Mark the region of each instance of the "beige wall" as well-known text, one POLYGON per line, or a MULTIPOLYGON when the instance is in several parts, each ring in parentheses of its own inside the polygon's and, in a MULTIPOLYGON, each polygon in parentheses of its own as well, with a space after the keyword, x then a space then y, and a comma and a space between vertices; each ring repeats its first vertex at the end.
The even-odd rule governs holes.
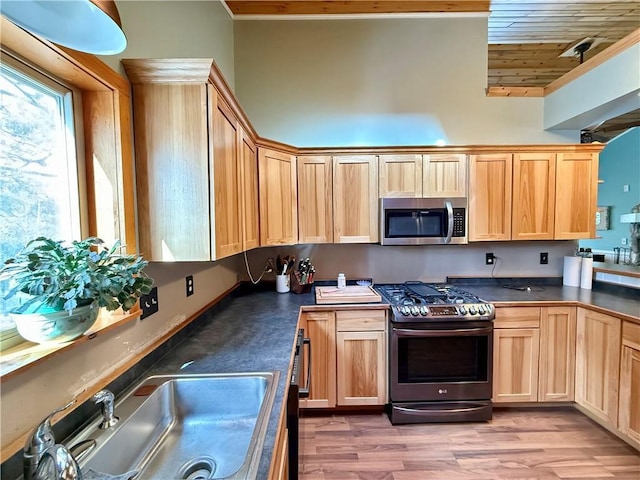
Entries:
POLYGON ((117 0, 117 4, 128 44, 124 52, 115 56, 101 57, 102 60, 114 69, 123 73, 119 64, 120 58, 214 58, 230 86, 234 87, 233 21, 219 0, 203 1, 189 1, 117 0))
POLYGON ((125 365, 139 352, 164 333, 196 312, 236 283, 240 269, 240 256, 212 263, 151 264, 147 270, 149 276, 153 278, 158 288, 159 312, 143 320, 137 320, 51 358, 19 375, 2 383, 1 396, 0 434, 3 449, 21 435, 29 431, 51 411, 65 404, 87 390, 92 391, 102 387, 101 379, 125 365), (188 274, 194 276, 194 295, 186 299, 185 290, 185 278, 188 274))
POLYGON ((578 132, 551 133, 543 131, 543 98, 486 98, 485 93, 487 77, 487 17, 457 18, 309 21, 236 21, 234 25, 235 71, 236 92, 241 104, 261 136, 298 146, 399 145, 432 145, 439 137, 451 144, 578 143, 578 132))
MULTIPOLYGON (((339 272, 345 273, 347 279, 362 278, 373 278, 376 283, 403 282, 409 280, 418 280, 434 282, 444 282, 447 276, 472 277, 500 277, 532 276, 549 277, 562 276, 563 257, 575 253, 576 241, 542 241, 538 242, 491 242, 466 245, 434 246, 384 246, 372 244, 316 245, 302 245, 287 247, 258 248, 247 253, 252 275, 257 279, 268 257, 294 255, 297 259, 309 257, 317 270, 316 279, 335 280, 339 272), (492 252, 499 258, 493 271, 491 266, 484 265, 486 252, 492 252), (549 265, 539 265, 539 252, 549 252, 549 265)), ((273 275, 266 275, 265 279, 274 280, 273 275)), ((248 276, 243 272, 244 280, 248 276)))

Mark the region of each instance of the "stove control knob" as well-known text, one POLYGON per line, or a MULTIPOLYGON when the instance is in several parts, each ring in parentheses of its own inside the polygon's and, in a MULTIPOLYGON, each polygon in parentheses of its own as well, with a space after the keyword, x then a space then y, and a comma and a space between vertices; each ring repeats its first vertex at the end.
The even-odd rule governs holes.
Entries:
POLYGON ((417 306, 412 306, 411 309, 411 314, 414 316, 418 316, 419 314, 419 310, 417 306))
POLYGON ((474 306, 470 306, 469 309, 469 314, 474 315, 476 314, 476 310, 474 306))
POLYGON ((477 309, 478 313, 479 314, 481 315, 485 313, 485 310, 483 305, 478 305, 477 309))
POLYGON ((410 315, 410 310, 408 306, 402 306, 400 309, 401 313, 406 316, 410 315))
POLYGON ((423 316, 426 316, 428 313, 427 307, 425 306, 421 306, 419 310, 420 310, 420 314, 423 316))
POLYGON ((466 307, 462 306, 460 306, 459 309, 459 313, 463 315, 466 315, 467 314, 467 310, 466 307))

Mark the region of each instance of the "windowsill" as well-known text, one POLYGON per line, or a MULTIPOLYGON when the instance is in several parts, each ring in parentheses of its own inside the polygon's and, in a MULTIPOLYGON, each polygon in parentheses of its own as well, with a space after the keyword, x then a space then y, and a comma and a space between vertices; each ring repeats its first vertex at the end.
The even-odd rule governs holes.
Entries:
POLYGON ((63 343, 38 344, 26 341, 9 349, 0 352, 0 383, 22 372, 61 352, 71 349, 138 318, 142 313, 140 309, 126 313, 112 313, 102 309, 96 322, 82 337, 63 343))

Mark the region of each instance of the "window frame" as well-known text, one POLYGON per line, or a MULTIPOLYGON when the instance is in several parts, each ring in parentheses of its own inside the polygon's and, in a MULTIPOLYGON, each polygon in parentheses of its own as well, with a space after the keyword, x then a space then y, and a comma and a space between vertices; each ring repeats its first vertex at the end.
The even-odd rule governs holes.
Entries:
MULTIPOLYGON (((116 233, 121 240, 127 253, 137 253, 133 156, 133 139, 131 119, 131 87, 129 81, 94 56, 55 45, 19 28, 4 17, 0 17, 0 49, 3 61, 7 58, 26 65, 38 74, 70 90, 75 107, 73 112, 76 129, 77 170, 80 212, 80 231, 82 236, 102 236, 98 219, 98 210, 110 211, 114 205, 97 205, 98 194, 92 162, 88 159, 103 158, 114 158, 112 173, 117 182, 116 188, 117 196, 114 201, 117 207, 114 221, 118 226, 116 233)), ((0 352, 24 341, 21 337, 4 340, 0 334, 0 352)), ((119 317, 113 321, 122 321, 119 317)))
MULTIPOLYGON (((12 52, 0 50, 0 62, 31 81, 41 85, 59 96, 63 105, 64 123, 67 127, 71 124, 74 132, 65 129, 67 147, 68 183, 72 186, 69 197, 70 204, 77 206, 77 215, 71 215, 70 220, 72 234, 84 237, 88 235, 87 200, 86 189, 87 183, 84 154, 82 96, 79 90, 43 72, 29 62, 12 52)), ((18 330, 14 327, 9 329, 0 330, 0 352, 27 341, 19 335, 18 330)))

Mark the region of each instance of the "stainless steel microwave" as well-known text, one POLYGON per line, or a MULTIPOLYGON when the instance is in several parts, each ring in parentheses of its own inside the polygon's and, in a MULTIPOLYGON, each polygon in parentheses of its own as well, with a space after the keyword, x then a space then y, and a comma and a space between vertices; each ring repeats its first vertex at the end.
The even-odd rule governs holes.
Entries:
POLYGON ((413 245, 436 244, 468 244, 467 229, 467 198, 380 198, 380 244, 385 245, 413 245))

